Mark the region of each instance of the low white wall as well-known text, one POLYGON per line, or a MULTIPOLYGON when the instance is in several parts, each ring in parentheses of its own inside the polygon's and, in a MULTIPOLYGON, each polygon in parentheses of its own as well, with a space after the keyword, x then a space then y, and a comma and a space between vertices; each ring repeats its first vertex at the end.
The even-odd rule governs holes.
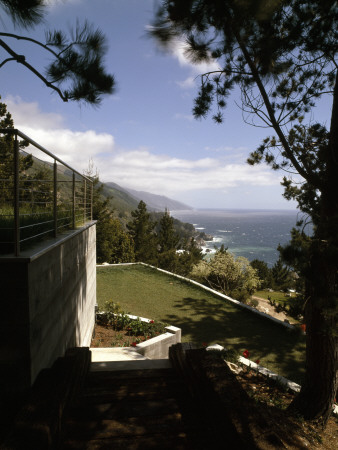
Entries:
POLYGON ((164 328, 168 331, 161 335, 155 337, 143 342, 136 345, 137 352, 146 357, 150 359, 164 359, 169 357, 169 350, 170 346, 181 342, 181 329, 177 327, 171 326, 164 328))
MULTIPOLYGON (((162 334, 149 339, 136 345, 135 349, 138 353, 147 358, 152 359, 165 359, 169 357, 169 348, 170 346, 181 342, 181 329, 177 327, 172 326, 165 327, 166 332, 162 334)), ((136 316, 137 315, 125 314, 133 320, 140 320, 149 323, 152 319, 136 316)), ((100 312, 99 315, 101 314, 104 315, 104 312, 100 312)))

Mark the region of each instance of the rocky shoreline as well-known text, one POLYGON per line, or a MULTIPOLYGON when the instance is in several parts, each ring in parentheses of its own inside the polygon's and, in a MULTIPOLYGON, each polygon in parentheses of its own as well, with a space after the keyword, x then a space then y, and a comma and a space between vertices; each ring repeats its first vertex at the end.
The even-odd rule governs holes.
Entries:
POLYGON ((195 235, 195 240, 199 248, 205 247, 206 245, 206 241, 213 241, 213 236, 204 232, 197 232, 196 237, 195 235))

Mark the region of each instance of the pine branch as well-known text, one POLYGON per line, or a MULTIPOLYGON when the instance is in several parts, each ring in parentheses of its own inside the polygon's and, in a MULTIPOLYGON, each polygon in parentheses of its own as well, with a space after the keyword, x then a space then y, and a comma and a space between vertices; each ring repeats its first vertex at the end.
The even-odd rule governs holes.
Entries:
POLYGON ((24 55, 20 55, 13 51, 4 41, 0 39, 0 46, 6 50, 12 57, 12 59, 23 65, 27 68, 39 78, 41 79, 46 86, 56 91, 60 97, 64 102, 68 102, 68 99, 58 87, 54 85, 50 82, 39 72, 32 66, 28 63, 26 62, 25 57, 24 55))
POLYGON ((295 168, 302 177, 310 181, 315 185, 318 185, 318 180, 309 173, 301 166, 296 158, 293 153, 287 141, 285 136, 278 123, 275 117, 275 115, 266 91, 260 77, 256 66, 252 59, 237 30, 233 26, 233 31, 239 45, 242 51, 244 57, 252 73, 254 79, 261 94, 267 110, 271 123, 277 134, 288 156, 295 168))

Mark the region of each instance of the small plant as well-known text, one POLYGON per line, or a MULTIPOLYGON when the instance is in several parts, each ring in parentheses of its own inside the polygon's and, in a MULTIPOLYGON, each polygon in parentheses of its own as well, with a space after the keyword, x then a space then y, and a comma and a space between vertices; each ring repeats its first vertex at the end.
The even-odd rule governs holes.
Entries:
POLYGON ((114 316, 114 321, 113 326, 114 324, 114 329, 118 330, 122 330, 127 328, 131 325, 132 321, 132 320, 126 313, 122 312, 114 316))
POLYGON ((99 347, 102 341, 102 339, 99 339, 95 341, 94 346, 99 347))
POLYGON ((225 359, 229 362, 236 364, 238 362, 239 358, 239 353, 237 350, 233 349, 228 349, 230 350, 225 350, 225 359))
POLYGON ((258 308, 256 307, 260 304, 259 303, 257 299, 251 299, 249 305, 254 308, 258 308))

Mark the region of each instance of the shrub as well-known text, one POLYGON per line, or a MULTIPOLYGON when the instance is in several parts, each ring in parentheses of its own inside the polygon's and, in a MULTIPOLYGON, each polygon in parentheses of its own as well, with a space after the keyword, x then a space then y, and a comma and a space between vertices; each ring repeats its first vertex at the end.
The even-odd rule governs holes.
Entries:
POLYGON ((251 299, 249 304, 251 304, 249 305, 255 308, 257 308, 257 307, 259 303, 257 299, 251 299))
POLYGON ((130 314, 122 311, 119 304, 110 300, 105 302, 104 307, 104 311, 101 311, 97 318, 97 324, 112 326, 114 330, 127 330, 129 336, 136 336, 153 337, 164 332, 166 325, 162 322, 150 320, 149 322, 143 321, 138 317, 135 319, 130 318, 128 314, 130 314))

